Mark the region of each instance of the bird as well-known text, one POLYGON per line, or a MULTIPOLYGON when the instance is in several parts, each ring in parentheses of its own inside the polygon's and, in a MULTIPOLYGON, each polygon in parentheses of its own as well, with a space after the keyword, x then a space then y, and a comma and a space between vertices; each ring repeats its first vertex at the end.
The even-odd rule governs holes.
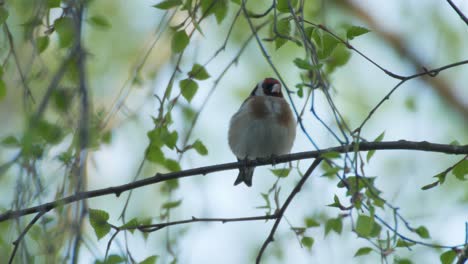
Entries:
MULTIPOLYGON (((239 161, 266 158, 270 158, 278 155, 287 154, 291 151, 296 135, 296 122, 289 105, 284 98, 281 90, 281 83, 277 80, 273 78, 265 78, 256 85, 248 98, 243 102, 238 111, 234 114, 230 120, 228 135, 228 142, 231 150, 239 161)), ((254 167, 240 167, 238 176, 233 185, 237 185, 243 182, 249 187, 251 187, 254 167)))

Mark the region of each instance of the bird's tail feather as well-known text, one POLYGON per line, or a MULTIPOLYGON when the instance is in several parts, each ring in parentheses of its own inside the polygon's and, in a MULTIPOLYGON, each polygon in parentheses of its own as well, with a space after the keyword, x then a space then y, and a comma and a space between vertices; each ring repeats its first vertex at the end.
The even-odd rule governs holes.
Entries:
POLYGON ((244 168, 240 168, 238 176, 235 182, 234 181, 234 185, 237 185, 243 182, 249 187, 253 186, 252 185, 252 180, 254 169, 254 167, 242 167, 244 168))

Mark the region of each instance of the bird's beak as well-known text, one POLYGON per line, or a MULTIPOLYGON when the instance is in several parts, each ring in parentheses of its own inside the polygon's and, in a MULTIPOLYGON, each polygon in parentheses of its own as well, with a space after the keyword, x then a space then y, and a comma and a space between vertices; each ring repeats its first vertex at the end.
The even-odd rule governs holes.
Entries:
POLYGON ((272 93, 280 93, 281 89, 281 85, 279 84, 274 84, 272 89, 272 93))

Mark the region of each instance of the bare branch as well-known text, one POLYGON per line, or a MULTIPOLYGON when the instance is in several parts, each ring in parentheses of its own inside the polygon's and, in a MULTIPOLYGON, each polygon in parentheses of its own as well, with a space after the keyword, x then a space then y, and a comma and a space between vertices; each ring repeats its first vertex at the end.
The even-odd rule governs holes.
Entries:
POLYGON ((262 220, 277 219, 279 215, 275 214, 273 215, 268 215, 249 217, 227 218, 201 218, 193 217, 190 219, 175 221, 163 223, 153 224, 148 225, 130 226, 123 228, 112 226, 115 229, 120 230, 118 231, 124 230, 128 230, 137 229, 143 232, 154 232, 169 226, 199 222, 219 222, 223 223, 234 222, 255 221, 262 220))
POLYGON ((358 128, 354 131, 360 131, 362 128, 375 112, 386 100, 388 100, 393 93, 399 87, 407 81, 421 76, 428 75, 432 77, 433 77, 439 73, 439 72, 449 68, 456 67, 464 64, 468 64, 468 60, 464 60, 462 61, 446 65, 445 66, 430 70, 425 69, 424 71, 419 73, 404 77, 396 86, 392 88, 392 89, 374 108, 370 111, 368 115, 358 128))
POLYGON ((30 229, 46 212, 44 210, 43 212, 39 212, 30 222, 26 227, 21 233, 17 239, 13 242, 14 247, 13 251, 10 256, 9 263, 8 261, 9 264, 13 263, 14 258, 16 254, 18 248, 22 240, 27 233, 30 229))
MULTIPOLYGON (((344 9, 366 22, 372 30, 381 36, 400 56, 405 58, 416 68, 420 68, 424 63, 420 58, 416 56, 414 52, 410 50, 401 37, 384 29, 371 15, 353 1, 347 0, 338 2, 342 5, 344 9)), ((421 78, 425 82, 433 89, 451 106, 459 111, 465 119, 468 117, 468 107, 451 88, 448 82, 441 78, 421 78)))
POLYGON ((400 141, 380 142, 360 142, 355 149, 355 144, 344 145, 315 151, 302 152, 291 154, 283 155, 270 159, 252 160, 228 163, 195 168, 181 171, 162 174, 158 173, 152 177, 129 183, 117 186, 90 191, 81 192, 55 201, 24 209, 13 211, 8 211, 0 215, 0 222, 39 212, 47 212, 56 207, 90 198, 113 194, 118 196, 123 192, 149 185, 170 180, 175 179, 198 175, 204 175, 215 172, 236 169, 242 166, 258 166, 282 163, 297 160, 316 158, 325 153, 330 152, 336 152, 343 153, 354 152, 357 148, 359 151, 380 150, 415 150, 444 153, 449 154, 468 154, 468 145, 460 146, 442 144, 430 143, 426 141, 418 142, 399 140, 400 141))
POLYGON ((309 177, 315 169, 321 162, 323 158, 316 158, 312 164, 301 179, 296 185, 290 194, 281 208, 278 213, 278 217, 275 222, 272 228, 270 233, 265 241, 262 246, 258 254, 256 259, 256 263, 259 264, 261 260, 263 254, 267 247, 274 239, 274 235, 282 219, 287 208, 291 202, 293 198, 297 195, 309 177))
POLYGON ((461 11, 451 0, 447 0, 447 1, 450 5, 456 12, 464 22, 468 25, 468 19, 461 11))
POLYGON ((21 68, 19 60, 14 44, 14 42, 12 34, 6 22, 5 22, 3 26, 10 46, 11 55, 12 53, 16 66, 16 67, 19 73, 26 97, 29 97, 34 104, 35 100, 29 87, 27 83, 27 81, 23 71, 21 68))

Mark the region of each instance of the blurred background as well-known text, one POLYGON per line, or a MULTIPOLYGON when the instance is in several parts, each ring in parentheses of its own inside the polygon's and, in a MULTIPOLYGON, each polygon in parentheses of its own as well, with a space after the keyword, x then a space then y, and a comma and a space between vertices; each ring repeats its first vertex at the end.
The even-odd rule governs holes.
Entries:
MULTIPOLYGON (((278 77, 260 49, 264 47, 291 94, 289 101, 302 115, 304 130, 299 129, 292 152, 306 151, 342 145, 344 140, 327 97, 332 100, 350 130, 357 129, 371 111, 399 82, 342 44, 337 43, 330 56, 322 59, 327 92, 302 86, 306 74, 293 62, 297 58, 305 59, 304 47, 288 40, 282 42, 272 38, 272 14, 251 20, 259 29, 260 46, 252 35, 248 22, 240 11, 240 1, 225 1, 199 23, 190 23, 192 16, 200 19, 202 13, 192 14, 178 7, 165 9, 153 7, 161 1, 88 0, 83 15, 82 36, 86 57, 86 84, 89 94, 89 131, 87 152, 77 147, 82 139, 78 134, 83 115, 80 101, 79 72, 74 58, 63 64, 73 47, 73 31, 67 31, 67 1, 6 0, 2 7, 9 12, 0 39, 0 52, 4 89, 0 89, 0 205, 1 211, 29 207, 72 194, 78 190, 92 190, 123 184, 160 173, 236 161, 227 144, 228 121, 257 83, 265 77, 278 77), (65 64, 68 68, 51 96, 39 122, 41 141, 26 144, 35 115, 54 77, 65 64), (209 77, 189 78, 194 64, 203 65, 209 77), (175 144, 154 142, 161 125, 175 144), (175 37, 182 29, 191 37, 185 48, 183 38, 175 37), (196 79, 197 88, 181 85, 180 80, 196 79), (35 99, 26 94, 26 85, 35 99)), ((232 187, 238 171, 224 171, 136 189, 125 207, 129 193, 105 196, 49 212, 27 234, 15 257, 15 263, 91 263, 104 260, 112 232, 98 240, 82 208, 100 209, 109 212, 109 223, 119 226, 133 218, 156 223, 202 217, 229 218, 263 215, 269 210, 262 194, 268 194, 271 214, 275 208, 272 186, 280 187, 279 199, 282 204, 312 160, 295 161, 288 177, 278 179, 267 166, 256 168, 252 189, 242 185, 232 187), (168 209, 167 203, 181 200, 181 204, 168 209)), ((367 28, 370 32, 349 41, 353 46, 382 67, 396 74, 405 76, 468 59, 468 27, 446 1, 323 1, 315 0, 305 2, 303 14, 308 21, 324 25, 339 36, 345 36, 350 25, 367 28)), ((449 174, 442 185, 425 191, 420 188, 435 181, 433 177, 459 161, 463 157, 437 153, 410 151, 377 151, 370 161, 362 160, 365 176, 374 177, 381 197, 394 206, 412 227, 425 226, 431 235, 427 240, 401 227, 401 233, 419 241, 452 246, 464 244, 468 217, 468 189, 466 183, 449 174)), ((377 250, 361 257, 353 257, 360 247, 376 247, 352 231, 350 215, 342 217, 342 231, 325 233, 326 222, 346 212, 330 206, 336 194, 344 205, 351 204, 344 188, 338 188, 338 177, 320 177, 327 169, 316 171, 293 201, 263 259, 267 263, 439 263, 439 255, 445 251, 422 246, 398 247, 384 261, 377 250), (313 219, 321 225, 297 234, 290 227, 305 227, 304 219, 313 219), (313 237, 312 248, 300 244, 303 236, 313 237)), ((435 77, 422 77, 407 81, 380 107, 362 129, 360 137, 372 141, 385 131, 383 141, 404 140, 468 144, 468 67, 462 65, 442 71, 435 77)), ((159 255, 157 263, 252 263, 271 229, 273 221, 249 221, 228 223, 191 223, 144 234, 140 231, 119 233, 110 244, 108 254, 129 263, 141 261, 152 255, 159 255)), ((13 249, 12 243, 33 217, 29 216, 19 220, 0 222, 0 262, 7 261, 13 249)), ((261 14, 271 6, 271 1, 248 1, 247 7, 252 13, 261 14)), ((392 224, 394 213, 387 207, 377 213, 392 224)), ((452 0, 464 14, 468 14, 468 1, 452 0)), ((385 240, 392 232, 382 228, 380 239, 385 240)), ((287 31, 293 36, 295 28, 292 21, 287 31)))

